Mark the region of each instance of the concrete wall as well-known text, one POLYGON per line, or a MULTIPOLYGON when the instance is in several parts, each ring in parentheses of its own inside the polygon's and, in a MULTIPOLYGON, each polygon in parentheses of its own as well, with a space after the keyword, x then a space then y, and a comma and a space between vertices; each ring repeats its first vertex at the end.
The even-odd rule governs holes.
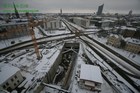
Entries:
MULTIPOLYGON (((65 44, 60 52, 60 53, 52 66, 48 72, 47 74, 46 72, 46 75, 44 79, 43 78, 43 82, 49 84, 47 83, 52 83, 55 75, 56 74, 56 70, 57 70, 60 63, 61 63, 62 57, 62 53, 65 48, 66 47, 70 47, 71 45, 71 43, 67 43, 69 44, 65 44)), ((43 89, 45 86, 41 84, 41 85, 37 87, 37 89, 33 92, 36 93, 40 93, 43 89)), ((79 48, 79 44, 73 44, 74 47, 76 47, 76 49, 79 48)))
MULTIPOLYGON (((46 72, 45 79, 44 77, 43 82, 49 84, 47 83, 52 83, 54 77, 57 69, 58 69, 58 67, 61 62, 62 56, 62 52, 64 48, 64 46, 61 51, 60 52, 60 53, 52 66, 48 72, 47 74, 46 72)), ((41 85, 37 87, 37 89, 33 92, 36 93, 40 93, 43 89, 45 86, 41 84, 41 85)))

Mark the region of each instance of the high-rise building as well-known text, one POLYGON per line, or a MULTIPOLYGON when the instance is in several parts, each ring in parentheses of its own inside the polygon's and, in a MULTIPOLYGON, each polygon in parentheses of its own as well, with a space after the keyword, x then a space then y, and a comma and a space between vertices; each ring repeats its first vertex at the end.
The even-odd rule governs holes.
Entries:
POLYGON ((103 8, 104 4, 100 5, 98 8, 97 15, 102 15, 103 8))

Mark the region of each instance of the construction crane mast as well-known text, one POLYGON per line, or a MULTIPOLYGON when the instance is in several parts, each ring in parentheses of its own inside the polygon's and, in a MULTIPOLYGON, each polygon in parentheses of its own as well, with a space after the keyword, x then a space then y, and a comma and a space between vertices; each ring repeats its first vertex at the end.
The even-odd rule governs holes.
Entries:
POLYGON ((32 18, 31 15, 30 17, 28 13, 26 13, 26 15, 29 21, 29 28, 30 34, 32 38, 33 43, 35 50, 36 55, 38 60, 42 59, 41 58, 41 54, 40 56, 39 50, 36 39, 35 34, 33 29, 35 25, 36 26, 38 23, 39 22, 35 22, 32 18))

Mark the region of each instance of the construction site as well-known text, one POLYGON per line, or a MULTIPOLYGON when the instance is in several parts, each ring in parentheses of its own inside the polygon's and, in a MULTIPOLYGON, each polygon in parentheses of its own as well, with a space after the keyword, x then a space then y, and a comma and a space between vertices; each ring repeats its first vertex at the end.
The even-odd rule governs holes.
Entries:
POLYGON ((130 11, 129 15, 124 15, 129 19, 124 21, 120 21, 125 17, 119 15, 120 19, 115 15, 102 15, 104 4, 100 5, 96 15, 82 14, 71 14, 63 13, 61 8, 59 13, 55 13, 50 15, 46 14, 38 13, 38 14, 26 12, 27 13, 19 13, 14 2, 13 2, 14 14, 1 14, 0 17, 0 93, 140 93, 140 65, 139 61, 140 57, 139 52, 140 54, 140 45, 139 35, 140 37, 139 29, 136 25, 131 27, 124 23, 125 22, 133 25, 134 19, 140 19, 136 16, 132 16, 132 13, 130 11), (132 42, 129 42, 130 36, 132 42))

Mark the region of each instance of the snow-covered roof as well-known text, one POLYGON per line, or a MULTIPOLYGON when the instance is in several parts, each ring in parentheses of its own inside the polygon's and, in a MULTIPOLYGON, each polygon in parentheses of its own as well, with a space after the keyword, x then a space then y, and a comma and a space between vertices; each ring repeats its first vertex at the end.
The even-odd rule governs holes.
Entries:
POLYGON ((74 19, 85 20, 90 20, 85 18, 80 17, 74 17, 74 19))
POLYGON ((81 64, 81 70, 80 75, 80 79, 91 81, 101 83, 103 83, 100 69, 98 66, 89 65, 85 64, 81 64))
POLYGON ((125 41, 131 43, 136 44, 140 44, 140 40, 138 39, 127 37, 129 38, 125 38, 125 41))
POLYGON ((103 21, 99 21, 102 22, 115 22, 112 20, 101 20, 103 21))
POLYGON ((131 27, 121 26, 121 29, 125 30, 126 29, 134 31, 136 31, 136 28, 131 27))
POLYGON ((0 25, 1 27, 6 26, 19 25, 28 24, 28 22, 21 22, 17 23, 13 22, 11 22, 7 24, 2 24, 0 25))
POLYGON ((4 83, 4 82, 12 76, 18 71, 21 70, 19 68, 6 64, 1 64, 0 67, 0 84, 4 83))
POLYGON ((117 38, 119 38, 119 36, 115 34, 110 34, 111 38, 113 36, 117 38))

